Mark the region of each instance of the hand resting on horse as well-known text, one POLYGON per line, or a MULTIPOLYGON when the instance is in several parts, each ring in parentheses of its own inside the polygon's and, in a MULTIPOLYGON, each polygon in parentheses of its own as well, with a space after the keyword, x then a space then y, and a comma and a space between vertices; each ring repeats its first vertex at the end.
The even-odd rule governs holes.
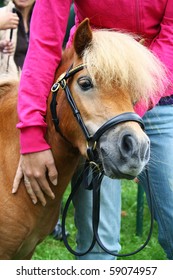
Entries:
POLYGON ((16 193, 19 187, 20 183, 23 177, 26 189, 33 203, 36 204, 39 200, 44 207, 46 205, 46 201, 45 194, 54 200, 55 196, 50 187, 46 175, 47 175, 52 184, 56 186, 58 178, 58 173, 55 166, 53 156, 51 150, 46 150, 44 151, 21 155, 14 181, 13 186, 12 193, 16 193))

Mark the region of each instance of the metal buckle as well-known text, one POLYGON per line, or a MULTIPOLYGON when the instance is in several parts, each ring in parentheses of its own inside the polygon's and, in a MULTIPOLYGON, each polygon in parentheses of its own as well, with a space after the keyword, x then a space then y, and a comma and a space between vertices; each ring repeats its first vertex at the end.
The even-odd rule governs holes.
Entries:
MULTIPOLYGON (((59 76, 57 80, 53 85, 51 88, 51 91, 54 92, 58 91, 60 86, 61 84, 60 83, 64 78, 66 74, 65 72, 63 73, 59 76)), ((63 89, 64 87, 61 86, 63 89)))
POLYGON ((53 92, 53 93, 58 91, 59 90, 60 84, 58 83, 54 83, 52 87, 51 88, 51 92, 53 92))

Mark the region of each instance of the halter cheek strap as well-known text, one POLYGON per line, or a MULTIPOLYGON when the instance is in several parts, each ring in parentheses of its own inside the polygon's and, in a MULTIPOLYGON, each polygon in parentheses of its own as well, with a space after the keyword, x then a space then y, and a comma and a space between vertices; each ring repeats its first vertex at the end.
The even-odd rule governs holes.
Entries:
POLYGON ((59 118, 58 120, 56 109, 57 103, 56 98, 57 100, 57 94, 60 87, 63 89, 66 95, 68 101, 72 109, 73 113, 81 127, 84 133, 87 140, 91 139, 90 138, 90 135, 85 125, 84 124, 80 113, 73 98, 67 83, 67 79, 68 79, 75 74, 83 69, 83 68, 87 66, 85 64, 81 64, 72 69, 72 64, 71 66, 67 72, 62 74, 58 79, 53 85, 51 89, 52 93, 52 100, 50 105, 52 117, 56 131, 64 138, 69 142, 62 133, 59 126, 59 118))

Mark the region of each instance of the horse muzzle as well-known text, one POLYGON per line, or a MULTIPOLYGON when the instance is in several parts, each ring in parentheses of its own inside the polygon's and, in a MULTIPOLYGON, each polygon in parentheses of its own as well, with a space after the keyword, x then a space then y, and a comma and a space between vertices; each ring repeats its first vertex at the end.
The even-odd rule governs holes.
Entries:
POLYGON ((100 138, 98 150, 99 158, 102 164, 105 175, 112 178, 123 179, 123 178, 128 179, 132 179, 141 173, 143 169, 148 162, 150 157, 150 142, 148 137, 140 128, 139 135, 136 134, 136 130, 134 130, 127 125, 123 124, 120 129, 115 129, 106 133, 100 138))

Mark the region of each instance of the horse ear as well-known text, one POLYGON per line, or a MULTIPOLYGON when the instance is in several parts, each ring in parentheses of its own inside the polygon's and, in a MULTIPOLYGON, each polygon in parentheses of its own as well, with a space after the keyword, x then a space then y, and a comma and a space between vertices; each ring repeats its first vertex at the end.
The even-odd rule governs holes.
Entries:
POLYGON ((78 56, 81 57, 84 50, 90 43, 92 39, 92 31, 89 23, 89 19, 87 18, 81 22, 77 29, 75 33, 74 40, 74 48, 78 56))

